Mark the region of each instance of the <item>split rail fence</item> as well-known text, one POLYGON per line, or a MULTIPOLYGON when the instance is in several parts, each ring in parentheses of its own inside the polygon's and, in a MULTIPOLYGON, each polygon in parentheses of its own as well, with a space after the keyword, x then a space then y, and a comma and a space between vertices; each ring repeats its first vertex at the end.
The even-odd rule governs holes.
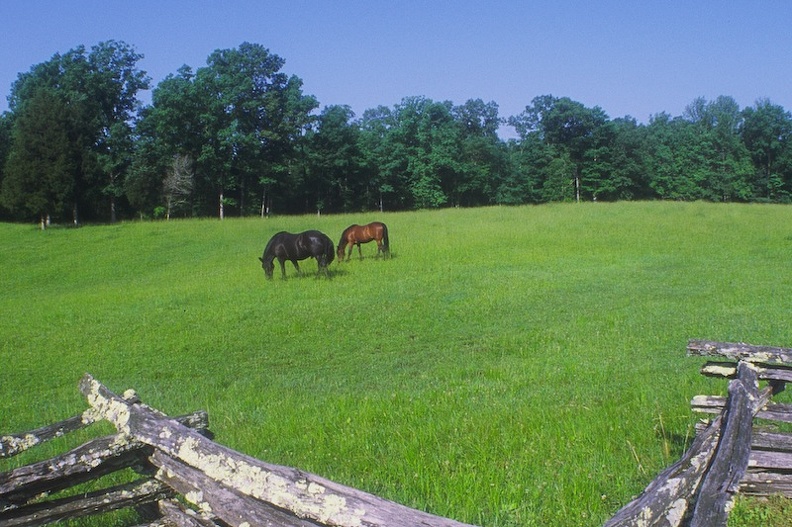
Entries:
POLYGON ((714 418, 698 427, 696 436, 691 446, 681 459, 662 473, 636 498, 605 523, 605 527, 707 527, 726 526, 730 508, 737 493, 758 496, 782 495, 788 498, 792 497, 792 434, 779 432, 773 423, 792 423, 792 405, 772 402, 772 397, 782 391, 788 382, 792 382, 792 349, 732 343, 693 340, 688 343, 688 355, 718 357, 719 361, 709 361, 700 369, 703 375, 730 379, 727 397, 698 395, 690 403, 695 411, 714 414, 714 418))
POLYGON ((36 526, 134 506, 152 519, 147 526, 209 527, 228 526, 244 527, 275 526, 295 527, 328 526, 391 527, 409 525, 433 527, 467 527, 463 523, 422 512, 339 484, 297 469, 266 463, 232 450, 211 440, 207 431, 207 415, 201 412, 175 420, 142 403, 131 390, 120 398, 88 374, 80 382, 80 389, 91 407, 81 415, 28 433, 0 438, 0 457, 12 456, 42 442, 86 426, 100 419, 108 420, 119 433, 91 441, 62 455, 0 474, 0 527, 36 526), (141 475, 132 483, 64 498, 46 499, 49 495, 118 470, 129 467, 141 475))
MULTIPOLYGON (((269 464, 212 442, 205 411, 173 419, 142 403, 131 390, 119 397, 91 376, 85 374, 79 385, 90 406, 83 414, 30 432, 0 437, 0 458, 13 456, 44 442, 104 419, 114 425, 118 433, 90 441, 59 456, 0 473, 0 527, 37 526, 130 507, 136 507, 148 527, 312 527, 385 527, 408 526, 439 527, 472 527, 453 520, 431 515, 294 468, 269 464), (88 481, 101 488, 99 478, 122 469, 131 469, 140 476, 136 481, 89 492, 60 493, 88 481)), ((665 470, 636 498, 605 523, 605 527, 700 527, 725 526, 730 504, 738 492, 762 496, 777 494, 792 497, 792 435, 756 426, 755 419, 792 423, 792 406, 770 401, 792 378, 792 349, 690 340, 688 355, 716 356, 722 360, 705 364, 701 373, 730 379, 727 397, 696 396, 692 401, 693 410, 716 414, 708 424, 701 426, 690 448, 677 463, 665 470)))

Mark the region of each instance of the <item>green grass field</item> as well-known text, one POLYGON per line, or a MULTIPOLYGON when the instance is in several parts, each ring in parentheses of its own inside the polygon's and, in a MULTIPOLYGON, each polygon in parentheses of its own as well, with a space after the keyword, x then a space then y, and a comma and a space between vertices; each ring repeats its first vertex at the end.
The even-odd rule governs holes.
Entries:
MULTIPOLYGON (((704 360, 684 355, 690 338, 792 347, 789 318, 792 307, 792 208, 785 206, 655 202, 651 203, 567 204, 375 214, 154 222, 39 230, 33 225, 0 225, 0 434, 24 431, 74 415, 87 407, 76 385, 86 371, 118 393, 133 387, 147 404, 174 415, 205 408, 217 441, 271 463, 294 466, 435 514, 485 526, 599 526, 687 449, 698 416, 688 409, 692 395, 725 393, 726 382, 704 378, 697 372, 704 360), (364 259, 332 264, 331 280, 315 278, 316 262, 305 261, 301 277, 287 263, 287 280, 266 281, 258 259, 269 237, 279 230, 321 229, 336 242, 344 226, 376 219, 389 225, 393 259, 376 259, 374 244, 363 246, 364 259)), ((759 525, 792 514, 784 502, 767 505, 740 502, 729 525, 759 525)), ((57 442, 36 455, 51 454, 64 446, 57 442)), ((26 459, 0 463, 0 471, 26 459)), ((122 523, 123 515, 102 521, 122 523)))

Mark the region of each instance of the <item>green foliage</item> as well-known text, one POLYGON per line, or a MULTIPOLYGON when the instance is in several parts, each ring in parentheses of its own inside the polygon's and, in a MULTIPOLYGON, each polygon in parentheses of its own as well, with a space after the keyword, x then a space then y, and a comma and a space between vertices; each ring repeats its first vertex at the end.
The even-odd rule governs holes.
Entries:
POLYGON ((792 176, 788 162, 792 153, 788 145, 792 132, 792 118, 788 112, 767 100, 759 100, 753 108, 745 108, 744 119, 741 131, 744 142, 752 159, 757 175, 754 181, 756 197, 764 197, 773 201, 788 201, 790 189, 784 182, 789 182, 792 176))
POLYGON ((110 40, 92 47, 88 52, 82 45, 62 55, 56 54, 49 61, 33 66, 29 72, 21 74, 12 87, 9 104, 15 118, 15 131, 6 162, 13 181, 10 187, 4 183, 3 200, 9 207, 26 215, 56 215, 67 211, 76 223, 79 209, 92 218, 103 207, 114 215, 116 202, 123 194, 123 179, 130 161, 132 145, 132 122, 138 108, 137 92, 148 87, 149 80, 135 65, 142 57, 125 43, 110 40))
POLYGON ((367 203, 375 203, 370 195, 371 191, 363 171, 363 158, 360 149, 360 128, 350 123, 355 115, 348 106, 330 106, 323 110, 317 121, 315 129, 308 132, 305 148, 305 164, 306 180, 303 187, 314 197, 317 204, 321 202, 330 210, 342 210, 351 211, 365 209, 367 203))
POLYGON ((10 148, 0 191, 0 199, 5 207, 25 218, 45 221, 50 215, 59 216, 74 203, 80 157, 70 140, 71 129, 69 119, 70 108, 52 88, 42 87, 33 93, 17 116, 12 139, 17 148, 10 148))
POLYGON ((493 102, 485 103, 480 100, 470 100, 460 106, 454 106, 449 102, 438 102, 422 97, 407 97, 392 109, 382 107, 365 113, 360 124, 361 150, 368 161, 369 176, 381 190, 385 188, 401 197, 395 208, 437 208, 447 204, 471 206, 489 204, 496 201, 495 190, 501 182, 506 180, 509 169, 507 151, 495 133, 500 122, 497 105, 493 102))
MULTIPOLYGON (((116 391, 135 388, 145 402, 174 415, 206 408, 218 441, 266 461, 298 467, 433 513, 485 526, 547 525, 598 526, 639 492, 689 446, 697 417, 688 408, 694 394, 725 394, 726 383, 700 376, 701 359, 685 357, 687 339, 696 338, 789 346, 788 314, 792 308, 792 277, 784 272, 792 240, 791 208, 774 205, 637 202, 456 209, 369 215, 336 215, 131 223, 41 232, 30 226, 0 224, 0 311, 0 363, 5 364, 0 385, 0 433, 23 431, 82 412, 86 405, 75 385, 87 371, 116 391), (315 278, 316 262, 306 260, 302 278, 289 268, 286 280, 266 281, 257 258, 271 235, 280 230, 321 229, 335 240, 346 225, 382 219, 389 225, 393 259, 376 259, 373 245, 363 245, 365 259, 332 264, 331 280, 315 278)), ((736 512, 733 527, 759 526, 767 513, 747 504, 736 512)))
MULTIPOLYGON (((233 194, 233 208, 243 214, 258 211, 262 194, 274 182, 283 195, 288 194, 293 182, 272 176, 285 173, 297 157, 295 153, 312 118, 310 114, 318 105, 314 97, 301 94, 302 80, 280 71, 285 61, 259 44, 243 43, 237 48, 216 50, 208 57, 206 66, 196 70, 195 74, 187 67, 181 69, 176 76, 169 76, 154 91, 152 108, 144 114, 143 130, 156 149, 168 156, 187 155, 194 160, 196 175, 195 205, 200 215, 214 215, 219 196, 229 197, 233 194)), ((142 174, 156 160, 140 158, 142 174)))
POLYGON ((286 61, 259 44, 244 42, 235 48, 215 50, 196 71, 186 65, 154 87, 151 105, 142 109, 136 93, 148 87, 149 79, 135 65, 143 57, 123 42, 107 41, 87 50, 82 45, 20 74, 10 93, 10 111, 0 127, 0 178, 3 212, 18 220, 54 213, 57 219, 115 220, 119 217, 150 217, 157 207, 173 208, 173 193, 168 190, 174 156, 191 160, 190 193, 179 197, 180 215, 195 216, 350 212, 373 210, 407 210, 566 201, 662 200, 789 203, 792 199, 792 114, 764 99, 743 110, 730 96, 694 99, 681 116, 673 117, 661 112, 642 125, 629 116, 610 119, 599 106, 589 107, 568 97, 536 96, 519 115, 501 118, 496 102, 471 99, 460 105, 419 96, 404 97, 397 105, 366 110, 358 120, 347 106, 332 105, 317 113, 319 101, 302 91, 302 79, 282 71, 286 61), (66 177, 61 163, 33 162, 39 158, 69 157, 75 166, 66 177), (513 126, 519 138, 505 142, 498 137, 501 124, 513 126), (45 147, 14 136, 46 137, 45 147), (55 130, 47 130, 45 115, 55 116, 55 130), (53 91, 44 109, 41 90, 53 91))

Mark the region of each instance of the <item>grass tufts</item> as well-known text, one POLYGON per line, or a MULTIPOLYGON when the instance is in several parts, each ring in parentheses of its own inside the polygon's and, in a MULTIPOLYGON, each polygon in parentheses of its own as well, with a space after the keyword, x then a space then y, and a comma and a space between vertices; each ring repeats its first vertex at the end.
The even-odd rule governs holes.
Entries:
MULTIPOLYGON (((205 408, 218 441, 269 462, 295 466, 433 513, 485 526, 599 526, 688 448, 695 419, 688 406, 693 395, 725 393, 726 383, 701 377, 701 360, 684 356, 690 337, 792 347, 787 318, 792 308, 792 209, 786 206, 654 202, 456 209, 402 213, 128 223, 41 232, 33 226, 0 224, 0 433, 20 432, 74 415, 86 408, 76 384, 87 371, 117 392, 133 387, 145 402, 174 415, 205 408), (315 279, 316 262, 303 261, 304 277, 287 268, 287 279, 265 280, 258 258, 272 233, 318 228, 336 241, 344 227, 379 219, 388 224, 394 258, 377 260, 375 245, 363 245, 364 258, 332 263, 331 279, 315 279)), ((786 512, 786 504, 765 508, 739 502, 730 525, 745 527, 786 512)))

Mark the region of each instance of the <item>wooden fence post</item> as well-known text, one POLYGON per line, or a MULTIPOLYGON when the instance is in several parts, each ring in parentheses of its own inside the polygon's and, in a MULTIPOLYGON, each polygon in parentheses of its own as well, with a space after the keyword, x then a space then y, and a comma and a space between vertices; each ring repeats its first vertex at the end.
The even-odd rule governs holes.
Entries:
POLYGON ((747 469, 751 448, 751 439, 755 406, 759 399, 757 374, 748 363, 740 362, 737 369, 737 378, 729 382, 729 396, 723 415, 723 422, 716 454, 713 459, 702 482, 689 527, 726 527, 728 518, 728 507, 738 490, 740 481, 747 469))

